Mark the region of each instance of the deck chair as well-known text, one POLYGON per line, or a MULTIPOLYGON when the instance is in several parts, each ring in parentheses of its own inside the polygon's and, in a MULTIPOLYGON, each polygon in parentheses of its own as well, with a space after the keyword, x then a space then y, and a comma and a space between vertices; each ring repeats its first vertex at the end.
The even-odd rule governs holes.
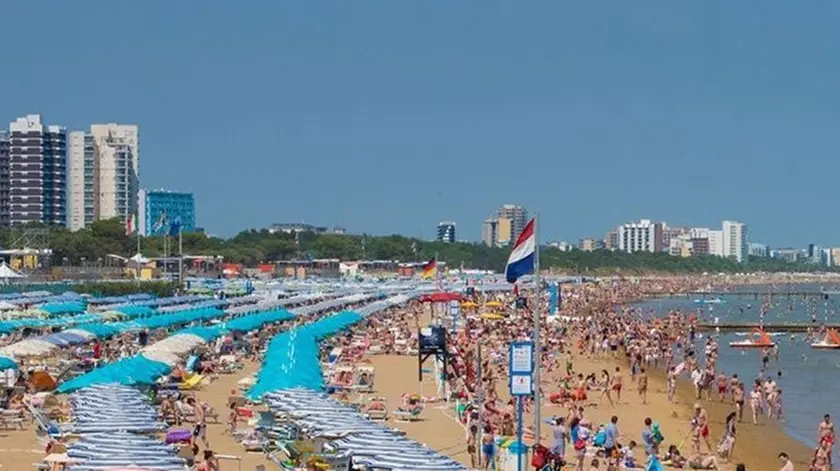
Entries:
POLYGON ((178 389, 183 391, 186 390, 193 390, 197 388, 200 384, 204 378, 204 376, 199 374, 193 374, 187 378, 182 382, 178 384, 178 389))
POLYGON ((22 431, 24 428, 24 420, 23 415, 21 411, 13 410, 0 410, 0 426, 2 426, 4 430, 8 430, 10 427, 12 428, 19 427, 22 431))
POLYGON ((423 410, 422 406, 417 406, 408 410, 400 408, 398 408, 392 412, 396 422, 402 422, 404 423, 418 421, 423 410))

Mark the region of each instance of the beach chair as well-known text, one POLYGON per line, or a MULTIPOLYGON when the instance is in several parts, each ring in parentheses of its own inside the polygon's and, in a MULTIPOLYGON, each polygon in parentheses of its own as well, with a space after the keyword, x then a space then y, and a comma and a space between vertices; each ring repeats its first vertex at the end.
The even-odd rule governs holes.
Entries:
POLYGON ((4 430, 9 430, 7 429, 12 428, 19 427, 22 431, 24 428, 24 421, 23 412, 18 410, 0 410, 0 426, 2 426, 4 430))
POLYGON ((386 403, 384 398, 376 397, 378 398, 372 398, 370 402, 362 409, 363 413, 369 420, 376 421, 386 421, 388 417, 388 412, 386 403))
POLYGON ((406 423, 420 420, 420 416, 423 410, 423 406, 418 405, 409 409, 399 408, 393 411, 393 414, 396 422, 406 423))
POLYGON ((68 437, 71 433, 71 429, 61 427, 57 422, 48 418, 39 410, 31 406, 27 406, 28 409, 37 427, 36 433, 45 436, 59 440, 61 440, 68 437))
POLYGON ((178 389, 183 391, 188 390, 192 390, 197 389, 200 384, 205 376, 198 374, 191 375, 182 382, 178 384, 178 389))

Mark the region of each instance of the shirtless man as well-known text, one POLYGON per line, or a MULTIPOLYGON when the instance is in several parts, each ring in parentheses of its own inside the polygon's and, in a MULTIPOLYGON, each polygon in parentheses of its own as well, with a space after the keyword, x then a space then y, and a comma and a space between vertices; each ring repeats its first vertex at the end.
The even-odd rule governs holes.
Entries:
POLYGON ((728 392, 728 377, 722 373, 717 376, 717 392, 721 403, 726 399, 728 392))
POLYGON ((706 444, 709 454, 713 454, 713 453, 710 441, 710 432, 708 422, 708 417, 707 413, 700 403, 696 403, 694 406, 694 413, 691 425, 699 430, 700 436, 706 444))
POLYGON ((642 404, 647 404, 647 400, 648 378, 645 368, 641 368, 638 377, 638 393, 642 400, 642 404))
POLYGON ((615 367, 615 372, 612 378, 612 388, 614 392, 615 390, 616 396, 616 403, 620 403, 621 397, 621 391, 623 387, 623 379, 619 367, 615 367))
POLYGON ((669 402, 673 403, 676 390, 677 382, 677 375, 675 367, 671 366, 668 371, 667 380, 667 393, 669 402))
POLYGON ((742 420, 744 407, 745 395, 744 387, 740 381, 737 381, 732 388, 732 392, 733 398, 738 416, 738 421, 741 422, 742 420))
POLYGON ((206 436, 206 419, 205 415, 204 404, 193 397, 190 397, 187 401, 189 405, 193 407, 195 426, 193 430, 193 444, 197 439, 201 439, 206 449, 210 447, 206 436))
POLYGON ((829 456, 833 446, 834 441, 835 443, 835 432, 833 423, 829 414, 826 414, 823 421, 819 424, 818 431, 819 438, 818 443, 822 444, 825 443, 827 444, 827 449, 829 452, 829 456))

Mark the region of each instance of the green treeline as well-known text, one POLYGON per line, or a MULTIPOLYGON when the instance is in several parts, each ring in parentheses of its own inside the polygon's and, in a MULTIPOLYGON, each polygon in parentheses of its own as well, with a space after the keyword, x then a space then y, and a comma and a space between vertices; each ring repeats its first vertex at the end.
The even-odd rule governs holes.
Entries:
MULTIPOLYGON (((183 234, 184 253, 191 255, 222 255, 226 262, 243 264, 251 267, 271 261, 313 258, 335 258, 343 260, 378 260, 427 261, 437 253, 440 260, 452 267, 479 269, 503 270, 509 253, 509 248, 492 248, 479 244, 430 242, 398 235, 384 236, 301 233, 297 236, 281 233, 272 234, 265 230, 246 230, 229 239, 211 237, 197 233, 183 234)), ((719 273, 801 271, 827 271, 835 269, 804 263, 789 263, 778 259, 751 258, 748 263, 740 264, 732 260, 714 256, 674 257, 664 253, 627 253, 602 250, 592 252, 564 251, 549 247, 542 247, 540 260, 542 268, 563 272, 606 274, 615 272, 630 273, 664 272, 671 273, 719 273)), ((49 245, 53 250, 53 266, 65 263, 76 265, 83 261, 98 261, 110 253, 127 257, 136 253, 136 236, 126 236, 122 223, 115 219, 96 222, 89 228, 74 232, 59 228, 49 231, 49 245)), ((150 237, 141 239, 142 252, 144 256, 156 257, 165 255, 163 237, 150 237)), ((0 245, 9 248, 20 231, 5 229, 0 232, 0 245)), ((170 238, 171 253, 176 252, 178 243, 170 238)))

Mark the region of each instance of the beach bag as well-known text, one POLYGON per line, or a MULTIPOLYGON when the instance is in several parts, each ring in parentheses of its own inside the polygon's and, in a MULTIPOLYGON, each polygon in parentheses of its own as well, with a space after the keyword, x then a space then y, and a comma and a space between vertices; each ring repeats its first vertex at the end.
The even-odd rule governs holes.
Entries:
POLYGON ((578 451, 582 450, 586 448, 586 443, 584 440, 580 440, 580 439, 574 442, 574 449, 578 451))
POLYGON ((597 447, 603 447, 606 441, 606 435, 604 431, 599 431, 596 435, 594 439, 593 444, 597 447))
POLYGON ((654 423, 651 429, 653 438, 656 444, 658 445, 664 442, 664 437, 661 432, 660 430, 660 426, 658 423, 654 423))
POLYGON ((540 469, 544 467, 548 462, 548 457, 549 451, 546 447, 539 445, 535 446, 533 456, 532 454, 531 466, 536 469, 540 469))

